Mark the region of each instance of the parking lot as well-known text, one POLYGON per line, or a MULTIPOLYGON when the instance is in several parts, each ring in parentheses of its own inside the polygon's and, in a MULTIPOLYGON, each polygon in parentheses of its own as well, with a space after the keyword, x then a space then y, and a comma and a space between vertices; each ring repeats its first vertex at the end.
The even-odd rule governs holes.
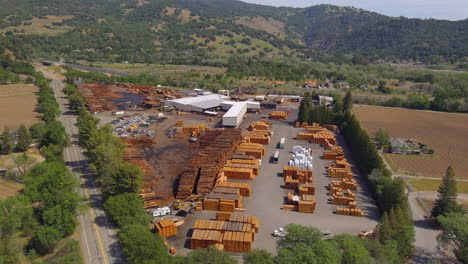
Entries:
MULTIPOLYGON (((324 232, 329 232, 333 234, 347 233, 353 235, 357 235, 359 231, 369 230, 375 227, 378 222, 378 212, 373 200, 366 188, 364 181, 356 174, 353 167, 353 173, 359 185, 357 193, 357 206, 367 214, 363 217, 346 216, 334 214, 336 206, 329 203, 326 187, 330 179, 327 175, 325 166, 332 162, 320 158, 323 152, 323 147, 300 140, 294 140, 296 134, 303 129, 293 127, 292 123, 297 116, 297 109, 291 109, 290 117, 286 121, 270 120, 273 125, 272 129, 274 133, 270 144, 266 146, 266 154, 263 158, 260 173, 253 181, 249 181, 252 185, 252 195, 244 198, 244 206, 247 211, 241 214, 254 215, 261 221, 260 230, 255 237, 254 248, 265 249, 276 254, 276 241, 280 238, 274 238, 271 234, 274 230, 291 223, 314 227, 324 232), (284 182, 281 169, 290 161, 292 148, 295 144, 312 149, 313 161, 313 183, 315 187, 316 211, 312 214, 281 210, 287 193, 293 191, 283 189, 284 182), (286 138, 285 148, 280 150, 279 162, 274 164, 269 161, 277 149, 277 144, 282 137, 286 138)), ((215 219, 215 211, 203 211, 186 217, 186 223, 179 228, 179 234, 175 237, 169 239, 170 245, 176 247, 177 252, 184 255, 189 252, 188 245, 188 239, 191 235, 191 228, 196 219, 215 219)), ((244 132, 251 122, 261 119, 263 115, 253 114, 248 114, 241 126, 244 132)), ((341 136, 337 135, 338 144, 344 148, 348 161, 353 164, 352 160, 341 136)), ((230 179, 229 181, 243 181, 230 179)))

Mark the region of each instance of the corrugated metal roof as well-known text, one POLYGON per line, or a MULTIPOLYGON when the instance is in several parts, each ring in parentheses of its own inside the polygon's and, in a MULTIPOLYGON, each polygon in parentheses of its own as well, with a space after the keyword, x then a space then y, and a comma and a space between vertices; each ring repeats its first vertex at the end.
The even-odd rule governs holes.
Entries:
POLYGON ((211 100, 218 100, 220 104, 222 99, 222 98, 220 95, 214 94, 210 94, 212 95, 207 95, 192 97, 188 97, 170 100, 167 101, 183 104, 187 104, 186 105, 195 103, 200 102, 211 100))
POLYGON ((204 109, 211 109, 209 108, 219 107, 221 104, 221 100, 215 99, 210 99, 212 100, 207 100, 191 103, 189 103, 189 105, 197 107, 204 109))
POLYGON ((247 103, 235 103, 237 104, 233 104, 233 106, 227 111, 223 117, 237 117, 242 110, 246 107, 247 107, 247 103))

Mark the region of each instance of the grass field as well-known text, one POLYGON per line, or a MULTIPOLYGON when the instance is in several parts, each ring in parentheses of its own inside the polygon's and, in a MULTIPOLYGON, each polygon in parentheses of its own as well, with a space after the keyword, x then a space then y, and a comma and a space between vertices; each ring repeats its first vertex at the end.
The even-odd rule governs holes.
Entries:
POLYGON ((23 124, 27 126, 31 126, 39 121, 38 118, 39 114, 35 111, 37 102, 35 93, 39 90, 37 87, 31 84, 13 84, 9 85, 0 85, 0 130, 3 130, 4 126, 7 126, 11 128, 16 128, 23 124))
POLYGON ((24 188, 24 185, 13 181, 2 178, 0 178, 0 200, 4 200, 8 198, 9 197, 16 195, 18 192, 24 188))
POLYGON ((355 106, 353 111, 357 116, 364 128, 372 135, 381 127, 388 131, 391 137, 401 137, 407 139, 413 139, 428 145, 428 147, 435 149, 435 156, 428 159, 402 155, 385 155, 386 160, 397 173, 425 176, 428 177, 443 177, 448 166, 453 165, 457 178, 468 179, 468 155, 465 153, 468 148, 468 114, 462 114, 413 110, 397 108, 391 108, 372 106, 355 106))
POLYGON ((0 33, 4 33, 10 31, 15 32, 15 34, 38 35, 45 35, 52 36, 56 35, 61 34, 70 30, 72 28, 69 26, 56 26, 52 23, 59 23, 64 21, 64 20, 73 18, 73 16, 47 16, 47 18, 35 18, 31 20, 25 21, 32 23, 29 25, 11 26, 1 29, 0 28, 0 33))
MULTIPOLYGON (((406 180, 418 191, 437 191, 442 181, 438 180, 420 179, 415 178, 407 178, 406 180)), ((468 182, 457 182, 457 189, 458 193, 468 194, 468 182)))
MULTIPOLYGON (((137 63, 133 64, 117 63, 93 63, 92 65, 99 67, 126 72, 130 74, 150 73, 154 73, 158 75, 168 76, 192 72, 193 71, 198 72, 202 74, 216 74, 223 73, 228 69, 220 67, 201 66, 187 65, 171 65, 149 64, 141 64, 137 63)), ((81 61, 81 64, 90 66, 92 64, 81 61)))

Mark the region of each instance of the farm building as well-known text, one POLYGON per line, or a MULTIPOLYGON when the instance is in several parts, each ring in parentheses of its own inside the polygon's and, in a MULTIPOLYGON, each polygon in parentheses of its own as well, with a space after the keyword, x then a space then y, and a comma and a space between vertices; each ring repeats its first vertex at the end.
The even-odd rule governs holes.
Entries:
POLYGON ((223 98, 224 97, 216 94, 207 95, 192 97, 188 97, 165 101, 165 106, 172 106, 180 110, 190 112, 202 112, 219 107, 221 104, 223 98))
POLYGON ((392 137, 391 142, 392 153, 405 153, 409 150, 409 146, 407 144, 403 139, 399 138, 393 138, 392 137))
POLYGON ((238 127, 241 122, 242 122, 243 118, 247 111, 247 103, 235 103, 230 108, 222 118, 222 122, 223 126, 232 127, 238 127))

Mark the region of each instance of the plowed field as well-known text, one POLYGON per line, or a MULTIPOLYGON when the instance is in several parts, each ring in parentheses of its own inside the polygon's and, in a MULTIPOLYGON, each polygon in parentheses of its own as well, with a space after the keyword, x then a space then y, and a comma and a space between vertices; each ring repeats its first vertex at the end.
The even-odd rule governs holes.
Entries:
POLYGON ((418 175, 429 177, 442 177, 445 173, 446 168, 450 165, 454 167, 457 178, 461 178, 468 179, 468 114, 447 113, 396 108, 369 106, 355 106, 353 111, 360 121, 362 126, 372 135, 380 128, 386 129, 389 133, 391 137, 399 137, 407 139, 412 139, 426 144, 435 150, 435 157, 404 156, 406 155, 384 155, 387 161, 394 171, 401 174, 418 175))
POLYGON ((10 84, 8 85, 0 85, 0 130, 3 130, 4 126, 14 129, 18 128, 22 124, 28 127, 39 122, 38 118, 39 114, 36 110, 36 105, 37 105, 35 92, 39 91, 37 87, 31 84, 10 84))

